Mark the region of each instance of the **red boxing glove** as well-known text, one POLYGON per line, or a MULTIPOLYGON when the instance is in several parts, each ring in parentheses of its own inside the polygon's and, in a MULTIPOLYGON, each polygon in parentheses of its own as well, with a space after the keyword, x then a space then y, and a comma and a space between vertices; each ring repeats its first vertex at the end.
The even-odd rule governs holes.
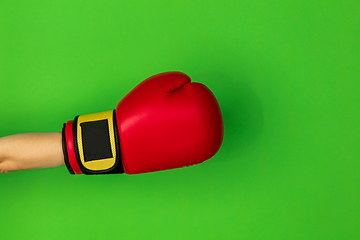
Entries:
POLYGON ((200 163, 212 157, 220 148, 223 138, 223 122, 220 108, 214 95, 205 85, 194 82, 185 74, 180 72, 166 72, 151 77, 143 81, 130 92, 118 103, 116 110, 86 115, 78 116, 72 121, 68 121, 63 127, 63 146, 65 162, 70 174, 102 174, 119 173, 136 174, 163 170, 188 166, 200 163))

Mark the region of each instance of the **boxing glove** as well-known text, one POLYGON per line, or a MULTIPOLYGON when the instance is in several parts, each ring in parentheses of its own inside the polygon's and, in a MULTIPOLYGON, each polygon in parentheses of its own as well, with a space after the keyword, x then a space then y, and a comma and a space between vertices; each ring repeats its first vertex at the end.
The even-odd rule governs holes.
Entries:
POLYGON ((223 119, 217 100, 210 90, 204 84, 193 82, 186 74, 179 72, 167 72, 158 74, 147 79, 140 83, 119 102, 115 110, 92 114, 78 116, 64 124, 62 133, 64 158, 69 172, 73 174, 104 174, 119 173, 136 174, 183 167, 200 163, 212 157, 220 148, 223 138, 223 119))

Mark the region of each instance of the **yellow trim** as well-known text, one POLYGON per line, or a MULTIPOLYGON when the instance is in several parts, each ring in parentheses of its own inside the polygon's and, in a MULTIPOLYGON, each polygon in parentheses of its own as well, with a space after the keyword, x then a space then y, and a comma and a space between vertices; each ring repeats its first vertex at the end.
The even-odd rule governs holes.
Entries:
POLYGON ((86 168, 90 170, 96 171, 109 169, 115 165, 116 159, 116 149, 114 132, 113 117, 113 110, 109 111, 79 116, 77 122, 77 138, 79 154, 82 165, 86 168), (106 119, 108 120, 111 149, 113 156, 112 158, 94 160, 87 162, 84 161, 84 157, 82 141, 82 133, 80 124, 84 122, 88 122, 95 121, 104 120, 106 119))

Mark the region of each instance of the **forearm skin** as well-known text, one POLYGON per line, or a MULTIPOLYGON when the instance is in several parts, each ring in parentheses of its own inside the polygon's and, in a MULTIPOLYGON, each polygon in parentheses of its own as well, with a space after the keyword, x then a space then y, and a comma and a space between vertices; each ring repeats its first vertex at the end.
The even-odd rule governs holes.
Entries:
POLYGON ((51 133, 25 133, 7 136, 0 138, 0 173, 7 173, 13 171, 56 167, 64 165, 64 159, 62 149, 62 138, 61 133, 57 132, 51 133))

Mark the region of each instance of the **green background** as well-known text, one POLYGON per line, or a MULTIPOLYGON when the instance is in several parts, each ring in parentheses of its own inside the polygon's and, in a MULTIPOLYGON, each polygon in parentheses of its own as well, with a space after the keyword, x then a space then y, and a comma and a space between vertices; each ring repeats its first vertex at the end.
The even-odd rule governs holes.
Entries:
POLYGON ((201 165, 141 175, 71 176, 65 167, 0 174, 0 239, 287 239, 360 239, 360 149, 359 145, 360 69, 360 1, 289 1, 285 0, 197 1, 0 1, 0 136, 26 132, 61 131, 63 123, 77 115, 114 109, 118 101, 139 82, 156 73, 173 70, 184 71, 194 80, 206 84, 216 95, 223 113, 225 129, 224 142, 218 154, 201 165))

